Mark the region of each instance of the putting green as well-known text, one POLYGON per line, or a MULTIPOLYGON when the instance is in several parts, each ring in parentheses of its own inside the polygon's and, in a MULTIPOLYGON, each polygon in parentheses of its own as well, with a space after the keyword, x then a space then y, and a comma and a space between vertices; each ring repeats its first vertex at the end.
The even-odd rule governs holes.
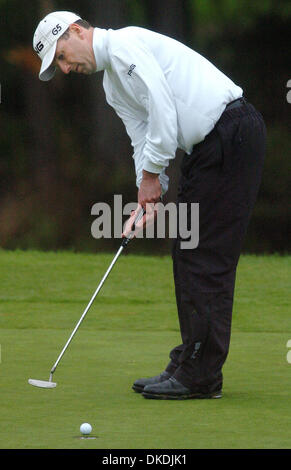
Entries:
POLYGON ((173 289, 170 258, 149 257, 125 255, 120 258, 54 374, 57 387, 49 390, 28 386, 28 378, 48 380, 50 370, 111 260, 113 255, 96 255, 65 253, 13 252, 0 251, 1 284, 0 289, 1 362, 0 367, 1 396, 0 409, 1 416, 0 445, 2 449, 265 449, 282 449, 290 447, 290 387, 291 365, 287 360, 287 342, 291 337, 291 331, 288 310, 290 299, 287 274, 290 266, 290 257, 271 256, 267 257, 242 256, 238 271, 230 353, 224 368, 224 383, 223 398, 218 400, 159 401, 146 399, 131 390, 132 383, 137 377, 155 375, 167 364, 169 350, 180 342, 173 289), (92 439, 80 439, 79 427, 82 422, 88 422, 93 426, 92 439))

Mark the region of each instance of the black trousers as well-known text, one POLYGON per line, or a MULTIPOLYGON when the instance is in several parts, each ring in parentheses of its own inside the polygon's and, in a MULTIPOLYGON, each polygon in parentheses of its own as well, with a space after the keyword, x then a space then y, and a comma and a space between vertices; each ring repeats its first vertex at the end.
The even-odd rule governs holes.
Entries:
POLYGON ((241 106, 224 112, 213 130, 202 142, 195 146, 191 155, 185 155, 181 167, 181 178, 178 191, 177 208, 179 214, 179 202, 187 203, 188 222, 190 218, 190 203, 199 203, 199 243, 196 249, 182 249, 180 236, 174 241, 172 256, 176 297, 182 343, 171 351, 169 364, 166 369, 178 380, 193 391, 198 390, 207 393, 221 388, 223 383, 222 368, 228 353, 230 340, 232 312, 236 270, 246 230, 257 195, 261 179, 265 150, 266 132, 262 115, 250 104, 244 101, 241 106))

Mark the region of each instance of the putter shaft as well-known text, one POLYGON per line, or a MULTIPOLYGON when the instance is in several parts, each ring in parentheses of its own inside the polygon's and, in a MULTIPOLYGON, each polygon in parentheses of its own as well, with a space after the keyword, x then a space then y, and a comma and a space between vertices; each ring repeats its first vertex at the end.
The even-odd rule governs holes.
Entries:
POLYGON ((85 317, 91 306, 93 302, 103 285, 105 281, 117 260, 123 250, 128 244, 133 237, 135 228, 135 224, 142 218, 145 212, 143 208, 137 216, 132 227, 132 230, 128 236, 128 237, 124 238, 120 247, 102 279, 94 293, 91 299, 79 320, 71 334, 68 340, 57 359, 50 372, 50 376, 49 381, 52 382, 52 376, 56 369, 65 352, 73 338, 81 323, 85 317))
POLYGON ((68 340, 52 368, 50 374, 50 382, 52 378, 52 375, 56 369, 58 365, 66 350, 74 336, 81 323, 85 317, 91 306, 95 298, 101 289, 105 281, 117 260, 124 248, 123 245, 121 245, 113 260, 110 265, 93 295, 85 310, 79 320, 71 334, 68 340))

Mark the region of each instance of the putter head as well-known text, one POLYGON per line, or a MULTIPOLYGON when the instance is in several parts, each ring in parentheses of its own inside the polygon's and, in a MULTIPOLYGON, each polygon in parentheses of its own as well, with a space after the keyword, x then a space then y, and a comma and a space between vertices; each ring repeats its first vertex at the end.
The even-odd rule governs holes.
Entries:
POLYGON ((44 381, 32 379, 29 379, 28 382, 31 385, 42 388, 55 388, 57 384, 57 383, 49 381, 44 381))

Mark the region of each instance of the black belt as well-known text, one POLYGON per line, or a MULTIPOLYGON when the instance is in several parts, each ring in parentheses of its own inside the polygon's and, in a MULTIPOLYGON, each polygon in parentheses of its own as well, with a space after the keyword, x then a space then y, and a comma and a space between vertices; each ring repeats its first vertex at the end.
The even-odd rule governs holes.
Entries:
POLYGON ((228 111, 230 110, 238 107, 241 106, 246 103, 246 101, 244 97, 241 97, 231 102, 226 106, 225 111, 227 110, 228 111))

